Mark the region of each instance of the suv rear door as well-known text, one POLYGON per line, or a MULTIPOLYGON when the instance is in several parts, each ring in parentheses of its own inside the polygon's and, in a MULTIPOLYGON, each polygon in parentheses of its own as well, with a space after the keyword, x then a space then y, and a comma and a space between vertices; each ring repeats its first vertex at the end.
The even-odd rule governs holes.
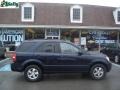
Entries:
POLYGON ((57 45, 57 43, 53 42, 42 42, 44 43, 40 43, 37 47, 34 53, 36 58, 37 59, 41 61, 43 65, 45 70, 43 71, 51 72, 55 72, 59 70, 56 68, 57 63, 58 65, 57 58, 60 56, 58 52, 57 54, 57 48, 58 50, 57 45))
POLYGON ((23 44, 22 42, 22 46, 21 44, 18 48, 17 46, 16 53, 17 62, 22 63, 22 62, 30 59, 34 59, 35 58, 34 56, 34 52, 33 51, 35 46, 36 48, 37 43, 35 42, 24 42, 23 44))

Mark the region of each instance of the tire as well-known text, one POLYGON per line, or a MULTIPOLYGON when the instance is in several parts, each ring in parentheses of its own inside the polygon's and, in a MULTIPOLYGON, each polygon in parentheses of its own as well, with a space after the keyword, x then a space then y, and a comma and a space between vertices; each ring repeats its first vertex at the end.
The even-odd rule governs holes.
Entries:
POLYGON ((119 63, 119 56, 117 54, 114 59, 115 64, 116 63, 119 63))
POLYGON ((4 59, 5 57, 4 53, 3 55, 0 56, 0 58, 4 59))
POLYGON ((26 67, 24 72, 24 76, 26 80, 32 82, 36 82, 42 80, 43 76, 42 73, 42 69, 36 65, 30 65, 26 67))
POLYGON ((106 67, 102 64, 97 64, 93 66, 92 66, 90 71, 90 75, 93 80, 100 80, 104 78, 105 78, 106 74, 106 67))
POLYGON ((5 57, 4 53, 2 56, 3 60, 5 57))

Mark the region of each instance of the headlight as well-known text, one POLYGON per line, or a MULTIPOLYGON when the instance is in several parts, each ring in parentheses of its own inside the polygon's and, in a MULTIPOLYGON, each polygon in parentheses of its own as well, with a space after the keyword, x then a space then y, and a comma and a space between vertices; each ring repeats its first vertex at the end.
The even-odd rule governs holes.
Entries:
POLYGON ((106 58, 109 62, 110 60, 108 56, 107 55, 106 58))

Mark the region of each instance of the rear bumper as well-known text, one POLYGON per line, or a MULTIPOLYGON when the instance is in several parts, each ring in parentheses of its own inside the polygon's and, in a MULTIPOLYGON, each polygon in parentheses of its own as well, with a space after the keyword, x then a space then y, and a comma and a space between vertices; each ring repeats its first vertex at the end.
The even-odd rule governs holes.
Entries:
POLYGON ((14 71, 18 72, 22 72, 23 70, 22 66, 16 63, 12 63, 11 66, 11 70, 14 71))

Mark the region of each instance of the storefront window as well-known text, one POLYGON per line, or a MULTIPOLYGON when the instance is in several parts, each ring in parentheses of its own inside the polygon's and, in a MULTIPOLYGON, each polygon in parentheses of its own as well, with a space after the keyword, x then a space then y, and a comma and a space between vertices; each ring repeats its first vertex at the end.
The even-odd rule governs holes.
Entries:
POLYGON ((38 29, 40 28, 36 29, 29 28, 25 30, 25 38, 26 40, 35 39, 44 39, 45 37, 45 29, 38 29))
POLYGON ((46 29, 46 36, 59 36, 59 29, 46 29))
POLYGON ((100 44, 96 43, 96 39, 100 37, 99 36, 96 30, 96 32, 94 31, 87 31, 85 30, 81 32, 81 38, 84 38, 82 37, 86 38, 86 44, 84 44, 84 47, 87 47, 88 50, 97 50, 99 45, 100 44))
POLYGON ((50 29, 46 29, 45 32, 45 39, 60 39, 60 29, 58 28, 59 29, 52 28, 48 28, 50 29))
POLYGON ((72 29, 73 30, 69 29, 62 29, 61 32, 61 39, 64 40, 72 42, 77 45, 81 44, 80 43, 79 34, 80 30, 72 29))
POLYGON ((96 30, 97 31, 93 30, 95 31, 91 30, 85 30, 87 31, 83 30, 81 33, 81 38, 84 37, 86 37, 86 46, 88 49, 89 50, 93 50, 91 51, 95 50, 99 50, 101 48, 105 47, 106 45, 110 45, 111 44, 112 45, 116 43, 117 43, 117 32, 115 31, 104 31, 98 30, 100 31, 96 30))
MULTIPOLYGON (((100 35, 101 33, 100 38, 101 48, 103 48, 109 46, 114 47, 116 43, 116 47, 117 45, 117 32, 115 31, 101 31, 100 35)), ((97 42, 98 44, 98 41, 97 42)))

